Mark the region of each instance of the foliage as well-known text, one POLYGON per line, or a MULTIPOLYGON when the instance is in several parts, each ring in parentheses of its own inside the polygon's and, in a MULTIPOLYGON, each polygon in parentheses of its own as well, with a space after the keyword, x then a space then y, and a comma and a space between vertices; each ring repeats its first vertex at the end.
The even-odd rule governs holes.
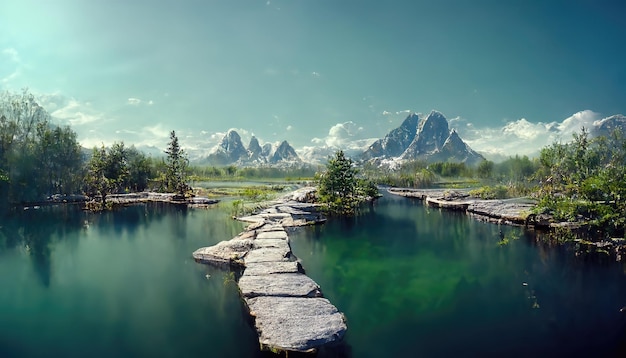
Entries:
POLYGON ((539 203, 536 211, 553 215, 556 220, 583 221, 611 235, 619 234, 623 236, 626 223, 626 169, 623 165, 626 161, 626 141, 622 133, 617 130, 607 137, 588 138, 588 132, 584 129, 579 133, 575 134, 572 143, 555 143, 541 151, 539 161, 541 166, 536 174, 542 185, 538 191, 539 203))
POLYGON ((0 93, 0 211, 4 211, 13 203, 41 201, 54 194, 72 194, 80 191, 83 163, 80 148, 76 139, 76 134, 67 127, 59 127, 51 124, 50 116, 35 100, 33 95, 25 89, 20 95, 7 92, 0 93))
POLYGON ((494 167, 494 162, 487 160, 483 160, 485 161, 480 162, 477 167, 476 169, 476 173, 479 178, 489 178, 493 175, 494 167))
POLYGON ((97 207, 99 210, 106 209, 106 196, 112 193, 126 193, 132 190, 143 190, 147 188, 148 181, 153 172, 150 160, 133 146, 127 148, 123 142, 116 142, 109 149, 103 146, 93 149, 91 157, 88 162, 85 178, 85 185, 84 189, 86 194, 93 198, 99 197, 101 205, 97 207))
POLYGON ((189 191, 188 178, 188 171, 189 161, 185 152, 180 146, 175 131, 170 132, 170 141, 165 152, 167 155, 165 163, 166 163, 165 180, 165 187, 168 191, 177 193, 178 195, 183 196, 189 191))
POLYGON ((315 173, 315 168, 305 166, 296 168, 259 167, 240 167, 230 166, 226 167, 204 166, 194 166, 188 170, 194 178, 200 181, 205 180, 224 180, 269 179, 284 179, 289 178, 303 180, 309 179, 313 177, 315 173))
POLYGON ((494 199, 504 199, 508 197, 508 188, 503 185, 498 185, 494 186, 484 186, 480 188, 468 191, 471 196, 472 196, 487 200, 494 199))
POLYGON ((421 160, 416 160, 403 163, 398 169, 394 170, 379 168, 370 163, 365 163, 361 170, 363 174, 373 182, 378 184, 401 187, 409 187, 422 188, 431 187, 435 182, 437 178, 435 174, 427 168, 428 163, 421 160))
POLYGON ((318 197, 320 202, 326 204, 329 212, 341 215, 352 215, 356 213, 358 204, 366 199, 366 197, 376 197, 378 193, 373 183, 367 180, 357 178, 359 172, 354 166, 353 162, 350 158, 346 157, 343 151, 339 150, 329 160, 325 171, 318 175, 318 197))
POLYGON ((465 163, 445 162, 437 162, 429 165, 428 169, 434 173, 443 177, 460 177, 462 176, 470 178, 474 175, 473 174, 471 168, 467 167, 465 163))
POLYGON ((107 177, 112 171, 107 169, 107 163, 110 162, 106 148, 102 144, 101 148, 93 148, 92 155, 87 165, 87 174, 85 180, 85 193, 94 199, 98 195, 100 198, 101 205, 98 209, 104 209, 106 204, 106 196, 113 190, 115 179, 107 177))

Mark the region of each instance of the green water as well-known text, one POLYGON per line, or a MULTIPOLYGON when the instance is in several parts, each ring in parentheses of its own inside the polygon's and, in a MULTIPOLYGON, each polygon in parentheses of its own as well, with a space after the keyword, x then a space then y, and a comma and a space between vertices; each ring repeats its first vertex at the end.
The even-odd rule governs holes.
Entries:
MULTIPOLYGON (((561 356, 626 356, 625 317, 618 312, 626 303, 626 277, 622 265, 582 265, 563 252, 536 246, 523 230, 478 222, 460 214, 424 208, 418 201, 386 195, 358 219, 329 221, 324 225, 290 231, 292 247, 310 276, 320 284, 325 295, 346 314, 349 327, 344 346, 332 353, 340 357, 561 356), (511 240, 508 245, 498 246, 501 235, 511 240)), ((141 205, 106 214, 86 214, 68 207, 24 211, 0 222, 0 357, 260 357, 255 334, 244 313, 236 289, 224 271, 195 263, 190 256, 195 249, 233 237, 244 227, 229 218, 229 209, 189 210, 159 205, 141 205)))
POLYGON ((292 247, 310 276, 320 284, 325 295, 347 315, 349 328, 346 339, 348 350, 355 357, 580 357, 626 356, 626 316, 618 311, 626 304, 626 277, 623 265, 599 266, 580 264, 568 253, 533 245, 532 237, 521 229, 479 222, 463 214, 424 207, 420 201, 387 196, 375 204, 365 215, 354 220, 331 220, 326 225, 297 231, 291 234, 292 247), (497 245, 503 235, 509 241, 509 245, 497 245))
POLYGON ((225 273, 207 266, 196 264, 191 257, 193 250, 234 236, 242 229, 242 225, 230 219, 226 210, 183 210, 172 207, 152 205, 130 207, 117 212, 101 214, 87 214, 70 210, 46 209, 30 211, 1 223, 0 243, 0 357, 240 357, 255 356, 257 349, 256 336, 242 314, 236 286, 224 283, 225 273))

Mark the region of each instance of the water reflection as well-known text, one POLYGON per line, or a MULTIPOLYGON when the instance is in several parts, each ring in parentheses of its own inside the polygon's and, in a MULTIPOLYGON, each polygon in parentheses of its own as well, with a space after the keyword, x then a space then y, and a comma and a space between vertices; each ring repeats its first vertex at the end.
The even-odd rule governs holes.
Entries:
POLYGON ((36 357, 45 356, 82 357, 187 356, 254 357, 260 355, 255 333, 243 313, 236 286, 224 285, 225 272, 195 263, 191 257, 192 250, 235 236, 242 228, 242 224, 231 220, 224 210, 185 210, 166 206, 136 205, 111 212, 98 214, 52 208, 3 219, 0 231, 0 315, 0 357, 36 357), (210 236, 204 229, 208 227, 214 228, 210 236))
POLYGON ((297 231, 292 234, 292 247, 310 276, 320 283, 325 295, 347 314, 349 325, 348 342, 353 348, 354 355, 360 357, 399 356, 613 356, 624 351, 626 317, 618 312, 626 301, 626 276, 618 265, 592 266, 573 262, 568 252, 537 247, 531 233, 519 228, 495 225, 476 221, 461 213, 447 212, 422 206, 421 202, 403 198, 383 197, 368 213, 351 221, 331 220, 324 226, 297 231))
POLYGON ((5 251, 17 248, 24 251, 29 257, 40 281, 46 288, 50 285, 51 275, 51 259, 53 242, 66 236, 70 232, 82 229, 81 215, 76 215, 77 208, 69 206, 67 207, 45 207, 38 209, 28 209, 21 213, 8 215, 2 218, 2 226, 0 226, 0 238, 2 242, 0 255, 5 251))

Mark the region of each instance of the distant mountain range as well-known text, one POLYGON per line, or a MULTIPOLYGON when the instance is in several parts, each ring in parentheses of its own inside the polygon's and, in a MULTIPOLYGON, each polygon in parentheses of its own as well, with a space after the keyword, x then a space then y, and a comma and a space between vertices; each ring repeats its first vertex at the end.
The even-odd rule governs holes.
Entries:
POLYGON ((473 165, 485 159, 482 155, 470 148, 459 136, 456 130, 450 130, 448 122, 444 115, 437 111, 433 111, 421 120, 419 114, 410 114, 399 127, 390 131, 385 137, 374 142, 360 157, 364 160, 374 161, 387 160, 423 160, 427 162, 447 161, 460 162, 473 165))
MULTIPOLYGON (((449 128, 449 124, 443 113, 433 110, 426 116, 415 113, 408 115, 401 125, 374 142, 366 147, 355 147, 343 150, 356 161, 365 161, 379 165, 398 163, 413 160, 422 160, 428 162, 448 161, 465 163, 469 165, 474 165, 484 160, 483 156, 474 150, 462 140, 456 130, 449 128)), ((195 148, 191 159, 194 164, 222 166, 228 165, 247 166, 268 166, 289 167, 323 163, 340 148, 321 146, 302 148, 299 153, 285 140, 279 143, 262 143, 253 135, 246 147, 237 131, 231 129, 224 136, 219 143, 210 149, 195 148)), ((619 127, 626 134, 626 116, 614 115, 595 122, 589 130, 591 136, 606 135, 619 127)), ((139 149, 155 157, 163 156, 163 152, 155 147, 140 147, 139 149)))
POLYGON ((240 166, 278 165, 278 166, 291 165, 296 165, 302 163, 294 148, 285 140, 276 146, 271 143, 265 143, 262 147, 255 136, 251 137, 250 142, 247 148, 244 146, 240 136, 235 130, 229 130, 222 139, 219 144, 212 148, 208 156, 195 160, 199 164, 205 164, 221 166, 234 164, 240 166))

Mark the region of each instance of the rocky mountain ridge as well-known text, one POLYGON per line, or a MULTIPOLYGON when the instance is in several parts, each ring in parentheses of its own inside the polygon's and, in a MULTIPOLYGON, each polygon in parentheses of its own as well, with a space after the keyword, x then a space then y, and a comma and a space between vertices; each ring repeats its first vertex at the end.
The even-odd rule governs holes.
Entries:
POLYGON ((246 148, 243 143, 240 136, 236 131, 231 129, 224 136, 218 145, 212 148, 208 156, 199 160, 202 164, 219 165, 257 166, 262 165, 297 164, 302 162, 295 150, 286 140, 282 141, 279 145, 273 147, 272 143, 265 143, 262 147, 255 136, 251 137, 248 147, 246 148))
POLYGON ((402 160, 424 160, 428 162, 445 161, 461 162, 472 165, 486 159, 484 157, 472 149, 463 141, 455 130, 450 130, 448 122, 444 115, 437 111, 433 110, 422 120, 420 115, 414 113, 409 115, 398 128, 391 130, 384 138, 377 141, 364 151, 361 158, 365 160, 383 160, 387 159, 402 160))

